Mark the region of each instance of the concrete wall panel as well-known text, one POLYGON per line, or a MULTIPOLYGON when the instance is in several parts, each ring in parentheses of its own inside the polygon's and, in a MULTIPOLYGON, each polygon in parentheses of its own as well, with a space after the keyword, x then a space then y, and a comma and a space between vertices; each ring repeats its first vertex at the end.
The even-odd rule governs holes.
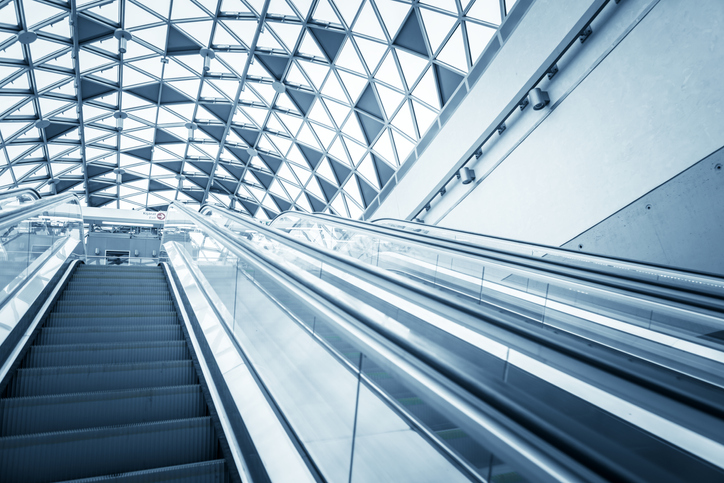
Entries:
POLYGON ((562 246, 578 251, 643 261, 692 270, 724 275, 724 149, 722 149, 640 198, 562 246))

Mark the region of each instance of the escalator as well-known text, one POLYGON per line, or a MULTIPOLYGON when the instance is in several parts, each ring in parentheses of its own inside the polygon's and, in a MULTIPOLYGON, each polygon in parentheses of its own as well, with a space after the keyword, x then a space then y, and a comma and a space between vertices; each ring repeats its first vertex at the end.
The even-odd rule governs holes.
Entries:
MULTIPOLYGON (((79 208, 73 196, 56 196, 0 215, 0 271, 7 281, 0 298, 0 481, 225 481, 297 483, 392 481, 498 482, 721 481, 724 465, 724 386, 671 367, 653 364, 641 355, 555 328, 548 312, 540 321, 493 303, 448 296, 437 269, 430 280, 418 263, 418 280, 383 268, 397 253, 413 263, 418 252, 362 236, 350 237, 338 226, 320 225, 326 232, 311 244, 229 212, 207 217, 179 203, 169 209, 164 230, 162 266, 85 266, 79 208), (44 245, 42 254, 27 248, 44 245)), ((494 280, 524 287, 514 271, 494 280)), ((717 374, 703 366, 700 371, 714 380, 717 374)), ((464 274, 457 262, 447 266, 464 274)))
POLYGON ((225 482, 239 480, 224 457, 223 438, 188 344, 161 267, 124 267, 79 265, 30 343, 17 369, 6 378, 0 401, 0 482, 109 481, 225 482))
MULTIPOLYGON (((359 253, 358 260, 379 260, 380 242, 365 243, 361 234, 356 240, 345 236, 338 226, 319 222, 321 229, 307 231, 313 244, 298 241, 258 222, 214 206, 206 217, 236 234, 238 242, 259 248, 280 266, 286 262, 309 276, 296 276, 300 283, 311 284, 312 278, 326 283, 337 299, 349 297, 344 303, 335 303, 356 314, 363 303, 376 310, 365 323, 406 349, 512 419, 561 448, 612 481, 720 481, 722 446, 719 430, 724 413, 722 385, 708 382, 720 380, 720 373, 710 366, 692 366, 675 351, 680 348, 664 346, 660 356, 669 367, 648 361, 643 350, 632 353, 613 344, 605 344, 557 329, 550 321, 550 309, 542 322, 489 303, 468 304, 425 285, 333 253, 359 253), (313 236, 324 229, 330 236, 313 240, 313 236), (687 371, 703 375, 702 379, 689 377, 687 371), (690 444, 703 435, 700 447, 690 444)), ((379 369, 374 361, 361 363, 363 374, 395 403, 402 406, 485 479, 520 478, 513 464, 508 474, 497 461, 497 456, 469 443, 481 442, 456 421, 445 421, 449 412, 437 413, 435 405, 390 378, 389 365, 379 369)), ((344 337, 328 333, 324 325, 308 314, 308 327, 352 364, 357 364, 356 353, 350 350, 344 337)), ((407 255, 410 269, 416 268, 413 250, 399 251, 407 255)), ((311 215, 288 213, 289 217, 315 218, 311 215)), ((695 307, 684 315, 697 316, 695 307)), ((719 316, 710 322, 723 323, 719 316)))

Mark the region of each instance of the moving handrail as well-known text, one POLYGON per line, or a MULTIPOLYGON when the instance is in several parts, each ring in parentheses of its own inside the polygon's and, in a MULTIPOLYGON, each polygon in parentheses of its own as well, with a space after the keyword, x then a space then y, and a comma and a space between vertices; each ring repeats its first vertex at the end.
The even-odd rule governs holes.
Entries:
POLYGON ((704 307, 724 307, 720 300, 724 295, 724 278, 711 274, 697 273, 632 261, 580 253, 560 248, 526 243, 464 232, 399 220, 381 219, 371 223, 348 219, 321 213, 310 215, 294 212, 281 213, 270 225, 274 226, 287 215, 311 216, 356 228, 369 230, 376 233, 390 235, 440 248, 454 249, 477 256, 483 256, 523 265, 530 268, 554 272, 563 275, 657 296, 695 305, 705 303, 704 307), (708 299, 701 300, 702 295, 708 299))
POLYGON ((83 224, 81 208, 78 198, 72 194, 64 194, 21 204, 11 210, 0 211, 0 344, 9 344, 14 342, 14 330, 27 312, 32 302, 67 261, 75 259, 85 259, 85 246, 83 242, 83 224))
POLYGON ((703 310, 699 307, 650 296, 588 281, 539 270, 454 248, 440 248, 410 238, 373 230, 339 218, 291 212, 277 218, 272 226, 312 241, 317 244, 383 268, 406 274, 424 283, 443 288, 452 295, 476 303, 491 303, 549 325, 607 344, 615 344, 634 353, 648 353, 650 359, 665 364, 667 358, 678 364, 682 358, 699 367, 693 374, 706 379, 722 385, 724 381, 716 375, 720 370, 706 369, 706 359, 720 364, 724 362, 724 352, 718 335, 724 328, 724 321, 719 310, 703 310))
POLYGON ((6 198, 15 197, 26 196, 31 198, 37 200, 41 199, 41 195, 33 188, 19 188, 15 189, 4 191, 0 193, 0 202, 6 198))
MULTIPOLYGON (((436 369, 423 362, 415 355, 370 327, 389 326, 400 326, 384 314, 338 289, 328 282, 295 265, 277 253, 258 247, 255 242, 218 227, 216 223, 199 215, 184 207, 178 206, 195 223, 214 233, 216 242, 228 249, 241 259, 254 260, 254 266, 243 269, 249 272, 267 269, 297 286, 296 290, 301 290, 305 300, 314 301, 319 312, 313 319, 318 331, 324 317, 329 323, 324 330, 332 328, 344 339, 354 341, 362 351, 360 358, 348 358, 348 366, 354 367, 370 358, 378 363, 377 367, 385 367, 384 372, 406 378, 417 390, 416 399, 423 395, 425 400, 434 400, 437 406, 444 406, 447 416, 462 424, 467 434, 473 434, 477 441, 482 441, 516 469, 520 469, 532 481, 600 481, 599 477, 571 459, 563 452, 551 446, 488 404, 483 402, 436 369)), ((361 373, 360 378, 371 386, 374 382, 374 375, 379 374, 382 368, 361 373)), ((309 320, 310 332, 314 331, 309 320)))
MULTIPOLYGON (((301 252, 314 253, 323 260, 318 277, 332 281, 339 287, 344 286, 346 277, 347 283, 358 287, 360 291, 374 291, 370 283, 365 287, 363 281, 347 272, 333 278, 334 271, 341 272, 334 267, 333 259, 345 263, 359 271, 372 273, 379 279, 390 281, 417 291, 419 295, 437 303, 441 303, 460 311, 450 315, 449 322, 458 321, 462 324, 457 330, 465 328, 465 315, 476 317, 499 327, 504 327, 508 334, 515 333, 546 347, 575 358, 577 362, 558 362, 557 367, 573 367, 579 362, 602 368, 610 373, 624 376, 620 387, 624 392, 625 380, 633 380, 645 387, 656 386, 661 393, 687 398, 697 392, 703 398, 697 401, 689 400, 688 404, 695 406, 714 404, 710 408, 718 419, 723 414, 721 405, 717 402, 719 390, 708 387, 702 387, 694 381, 689 381, 692 385, 688 387, 676 387, 679 381, 675 374, 663 375, 660 370, 632 360, 626 353, 616 355, 604 348, 573 337, 567 337, 541 327, 523 323, 515 317, 498 313, 491 318, 491 311, 463 304, 429 291, 425 286, 376 268, 327 251, 315 245, 299 241, 295 238, 254 222, 222 208, 207 211, 210 215, 215 211, 239 223, 243 227, 240 232, 247 231, 249 239, 255 238, 254 232, 263 233, 262 238, 275 239, 294 247, 301 252), (702 392, 714 391, 708 396, 704 396, 702 392)), ((427 312, 426 317, 417 316, 421 325, 435 318, 435 312, 427 312)), ((403 310, 404 300, 398 298, 398 302, 391 311, 403 310)), ((497 333, 489 326, 484 329, 486 334, 497 333)), ((435 349, 432 353, 445 353, 444 349, 435 349)), ((468 384, 475 385, 475 381, 467 380, 468 384)), ((665 408, 667 403, 663 402, 660 408, 665 408)), ((387 331, 388 336, 396 335, 387 331)), ((267 244, 262 239, 259 244, 267 244)), ((436 314, 441 314, 439 306, 436 314)), ((455 371, 454 367, 447 370, 455 371)))
POLYGON ((70 193, 67 193, 39 199, 38 201, 25 205, 20 206, 19 208, 8 212, 0 212, 0 230, 4 227, 16 224, 24 220, 42 213, 50 208, 58 206, 73 200, 78 200, 77 195, 70 193))

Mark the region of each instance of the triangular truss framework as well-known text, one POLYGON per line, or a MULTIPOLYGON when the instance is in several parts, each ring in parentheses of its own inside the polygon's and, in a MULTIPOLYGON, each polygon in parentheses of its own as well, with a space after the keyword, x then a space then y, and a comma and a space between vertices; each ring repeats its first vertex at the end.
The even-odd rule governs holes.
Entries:
POLYGON ((0 189, 29 186, 45 194, 77 192, 88 206, 162 210, 174 199, 193 204, 218 203, 266 220, 285 210, 324 211, 355 218, 360 216, 418 143, 489 42, 513 2, 502 0, 435 0, 410 2, 388 0, 125 0, 0 0, 0 189), (133 35, 124 54, 119 51, 119 30, 133 35), (210 70, 205 71, 203 51, 209 56, 210 70))

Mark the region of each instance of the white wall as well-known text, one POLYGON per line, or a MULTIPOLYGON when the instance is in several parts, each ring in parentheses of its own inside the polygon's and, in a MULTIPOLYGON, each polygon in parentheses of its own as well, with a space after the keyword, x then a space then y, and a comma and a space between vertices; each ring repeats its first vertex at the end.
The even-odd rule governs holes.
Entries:
MULTIPOLYGON (((541 86, 550 92, 552 107, 536 112, 529 108, 508 121, 508 129, 485 145, 483 157, 474 165, 478 180, 469 186, 453 183, 445 196, 435 198, 430 211, 422 216, 427 223, 557 246, 567 242, 724 146, 724 2, 717 0, 623 0, 618 6, 612 1, 593 25, 594 33, 584 44, 575 46, 560 62, 561 73, 541 86)), ((428 185, 419 182, 421 176, 443 178, 446 174, 443 151, 437 152, 438 169, 420 163, 420 172, 414 177, 415 165, 373 217, 410 217, 416 214, 404 200, 427 198, 420 191, 428 185)), ((544 5, 538 0, 494 62, 507 63, 507 69, 518 72, 529 59, 501 57, 518 34, 532 22, 534 9, 544 5)), ((476 90, 492 72, 486 72, 465 101, 471 108, 454 114, 473 126, 480 117, 470 113, 478 99, 476 90)), ((718 207, 711 220, 724 220, 724 207, 718 207)), ((525 37, 532 51, 538 48, 535 36, 525 37)), ((452 159, 461 149, 457 146, 449 146, 452 159)), ((552 2, 551 8, 567 2, 552 2)), ((445 127, 438 138, 444 140, 445 127)))
POLYGON ((435 191, 437 186, 453 172, 455 164, 461 159, 470 155, 481 141, 483 131, 499 114, 546 60, 567 33, 580 19, 595 0, 535 0, 516 29, 450 119, 407 173, 375 212, 372 218, 390 217, 395 218, 407 218, 428 194, 435 191))

